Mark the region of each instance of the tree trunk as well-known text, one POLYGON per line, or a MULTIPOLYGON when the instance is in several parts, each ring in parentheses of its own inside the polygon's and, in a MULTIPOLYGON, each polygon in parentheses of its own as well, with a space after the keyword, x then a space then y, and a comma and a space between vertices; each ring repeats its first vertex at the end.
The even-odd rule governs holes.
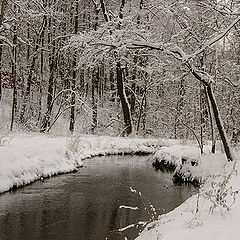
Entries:
POLYGON ((15 113, 17 102, 17 96, 16 81, 17 79, 16 70, 17 52, 16 53, 17 45, 17 39, 16 28, 14 25, 14 33, 13 42, 12 59, 12 73, 13 89, 13 93, 12 110, 12 114, 11 118, 10 131, 14 130, 13 129, 13 126, 15 117, 15 113))
POLYGON ((56 51, 55 40, 53 43, 52 40, 53 35, 51 31, 52 25, 52 20, 53 19, 49 18, 48 27, 48 43, 49 53, 50 51, 48 62, 49 60, 49 68, 50 74, 48 83, 47 102, 47 109, 43 119, 42 125, 40 131, 41 132, 46 132, 48 126, 49 128, 50 124, 50 119, 52 114, 52 110, 53 104, 52 105, 54 90, 54 76, 56 65, 56 63, 57 59, 55 55, 56 51), (52 44, 52 47, 49 46, 52 44))
MULTIPOLYGON (((92 106, 92 113, 91 132, 94 134, 96 130, 98 122, 97 119, 98 114, 97 103, 98 94, 100 79, 100 67, 96 65, 93 69, 92 74, 91 72, 92 86, 92 90, 91 88, 92 96, 91 102, 92 106)), ((97 31, 98 27, 99 17, 98 15, 100 11, 100 9, 95 4, 95 14, 94 31, 97 31)), ((105 5, 104 1, 100 1, 101 6, 104 16, 106 22, 108 22, 109 21, 108 16, 106 12, 105 5)))
POLYGON ((233 161, 234 159, 234 155, 231 148, 230 143, 226 135, 223 124, 221 119, 214 94, 212 90, 211 83, 207 82, 194 68, 192 65, 188 64, 187 66, 188 66, 191 71, 191 72, 195 77, 198 80, 203 83, 206 87, 207 92, 211 106, 215 120, 221 140, 222 141, 225 153, 228 160, 229 161, 233 161))
POLYGON ((229 161, 233 161, 234 160, 234 156, 232 152, 232 150, 230 146, 230 143, 226 135, 221 118, 220 117, 219 111, 217 106, 215 97, 212 90, 210 83, 206 88, 207 88, 207 93, 209 97, 209 98, 212 108, 216 123, 221 139, 223 144, 226 156, 229 161))
MULTIPOLYGON (((75 95, 73 92, 71 95, 71 102, 70 117, 70 121, 69 130, 72 134, 74 132, 75 124, 75 106, 76 102, 75 95)), ((71 89, 75 92, 76 88, 76 60, 77 62, 76 57, 76 53, 74 53, 73 62, 73 69, 71 89)))
POLYGON ((118 60, 117 65, 117 88, 120 99, 122 106, 124 119, 125 127, 125 128, 123 132, 124 137, 126 134, 127 136, 131 134, 132 132, 132 122, 131 117, 130 108, 125 92, 123 80, 123 72, 121 68, 121 64, 118 60))
POLYGON ((202 84, 200 81, 199 86, 200 84, 199 89, 200 87, 199 96, 199 100, 200 116, 200 148, 201 154, 203 154, 204 138, 204 122, 205 124, 204 117, 204 108, 203 110, 204 106, 203 95, 204 93, 202 88, 202 84))
POLYGON ((40 63, 40 72, 39 89, 39 96, 38 107, 39 105, 38 114, 38 124, 41 124, 42 107, 42 87, 44 76, 44 58, 43 54, 44 42, 44 38, 41 39, 41 44, 42 50, 41 48, 40 63))
POLYGON ((97 96, 98 88, 97 90, 99 75, 99 71, 98 67, 96 67, 97 69, 94 68, 93 70, 92 77, 92 117, 91 132, 94 134, 97 127, 97 98, 96 100, 97 96))
POLYGON ((1 2, 1 7, 0 20, 0 27, 2 25, 4 16, 5 6, 5 2, 7 1, 3 0, 1 2))
POLYGON ((146 127, 146 118, 147 114, 146 116, 147 108, 147 90, 146 92, 144 102, 143 111, 144 109, 142 116, 142 128, 145 133, 146 127))
MULTIPOLYGON (((123 113, 124 118, 125 128, 123 132, 123 135, 130 135, 132 132, 132 122, 130 108, 126 95, 123 82, 123 72, 121 68, 121 64, 119 59, 117 62, 117 88, 120 99, 122 105, 123 113)), ((107 13, 106 6, 104 0, 100 0, 101 8, 106 22, 109 22, 109 17, 107 13)), ((122 19, 123 17, 123 9, 125 5, 125 0, 121 0, 119 15, 119 18, 122 19)), ((121 26, 121 21, 118 26, 119 30, 121 26)), ((113 74, 111 77, 111 71, 110 74, 110 78, 114 77, 113 76, 113 74)))
POLYGON ((116 97, 115 90, 116 90, 115 87, 114 74, 113 67, 110 67, 110 71, 109 76, 110 86, 111 94, 110 101, 115 102, 116 97))
MULTIPOLYGON (((137 68, 138 60, 136 56, 135 56, 134 57, 134 66, 131 68, 133 68, 132 73, 132 80, 131 78, 132 82, 131 87, 132 93, 131 91, 130 102, 132 116, 135 112, 136 98, 135 96, 136 92, 136 87, 137 71, 138 73, 137 68)), ((136 52, 136 55, 138 54, 137 50, 136 52)))
POLYGON ((145 89, 144 95, 143 95, 140 107, 140 110, 138 119, 136 131, 138 132, 140 128, 141 119, 143 114, 144 109, 144 105, 146 96, 146 91, 145 89))
POLYGON ((2 43, 4 42, 0 41, 0 102, 2 98, 2 50, 3 52, 2 43))
MULTIPOLYGON (((2 53, 3 49, 2 46, 3 42, 4 41, 0 40, 0 102, 2 98, 2 53)), ((2 0, 1 3, 1 7, 0 22, 0 28, 2 25, 4 16, 5 4, 5 0, 2 0)))
POLYGON ((104 0, 100 0, 101 7, 105 21, 108 22, 110 21, 108 14, 106 9, 104 0))
POLYGON ((35 65, 36 63, 38 50, 41 42, 42 37, 43 38, 46 27, 47 21, 46 16, 44 16, 41 28, 40 29, 38 38, 36 44, 35 48, 35 52, 34 52, 30 68, 29 73, 27 80, 27 85, 26 90, 24 96, 23 103, 20 115, 20 122, 23 123, 25 122, 24 118, 27 106, 27 102, 29 98, 30 94, 32 81, 33 75, 35 69, 35 65))
POLYGON ((51 58, 50 63, 50 75, 48 85, 47 105, 47 110, 44 116, 44 117, 40 132, 46 132, 47 128, 50 124, 50 120, 52 112, 52 107, 53 107, 52 103, 53 99, 54 83, 54 71, 56 63, 56 59, 54 57, 55 52, 55 48, 54 46, 51 55, 53 55, 49 58, 51 58))
MULTIPOLYGON (((71 97, 71 107, 70 118, 70 122, 69 129, 72 134, 74 132, 75 124, 75 108, 76 98, 75 94, 72 94, 71 97)), ((76 89, 76 85, 77 71, 76 69, 77 65, 77 54, 75 51, 74 53, 72 65, 73 71, 72 80, 72 84, 71 88, 74 93, 76 89)), ((75 11, 74 22, 74 34, 77 34, 78 32, 79 19, 78 16, 78 1, 76 1, 75 11)))
POLYGON ((210 102, 206 87, 204 85, 204 87, 206 98, 207 105, 209 117, 211 130, 211 136, 212 144, 211 153, 213 153, 213 155, 216 151, 216 144, 215 129, 212 114, 213 116, 211 105, 210 107, 210 102))

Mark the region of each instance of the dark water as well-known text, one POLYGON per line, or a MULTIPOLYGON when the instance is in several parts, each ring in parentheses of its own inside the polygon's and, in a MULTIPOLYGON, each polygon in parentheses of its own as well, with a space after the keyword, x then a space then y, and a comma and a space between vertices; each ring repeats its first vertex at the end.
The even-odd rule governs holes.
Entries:
MULTIPOLYGON (((153 204, 159 214, 170 211, 180 204, 196 191, 192 186, 179 186, 173 185, 170 173, 157 171, 152 167, 147 157, 127 156, 110 157, 94 158, 85 161, 85 167, 78 171, 80 172, 63 175, 45 180, 44 182, 39 181, 16 191, 0 195, 0 240, 100 240, 104 240, 108 235, 108 239, 124 239, 122 234, 114 230, 121 228, 133 223, 149 220, 149 214, 144 209, 144 205, 141 197, 137 194, 130 191, 129 187, 136 189, 153 204), (119 209, 121 205, 133 206, 139 208, 139 210, 119 209)), ((124 232, 124 235, 129 239, 134 239, 137 235, 139 230, 133 228, 124 232)))

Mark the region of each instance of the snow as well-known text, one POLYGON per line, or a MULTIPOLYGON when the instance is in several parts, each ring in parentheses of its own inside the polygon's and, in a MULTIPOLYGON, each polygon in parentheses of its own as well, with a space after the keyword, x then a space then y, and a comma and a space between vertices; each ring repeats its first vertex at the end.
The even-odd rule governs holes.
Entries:
MULTIPOLYGON (((220 173, 222 169, 224 169, 227 163, 227 159, 223 153, 219 153, 213 154, 205 153, 201 156, 199 148, 194 146, 178 145, 172 145, 174 146, 164 147, 160 150, 156 152, 153 159, 154 161, 158 160, 159 161, 164 160, 171 165, 177 166, 175 171, 182 175, 191 180, 203 181, 209 177, 220 173), (183 158, 186 162, 182 164, 183 158)), ((205 146, 205 152, 209 152, 209 147, 205 146)))
MULTIPOLYGON (((182 239, 189 240, 194 238, 196 240, 204 239, 219 240, 234 239, 239 239, 239 234, 237 234, 239 227, 239 221, 240 203, 238 195, 236 201, 230 211, 226 211, 219 206, 217 206, 215 210, 212 214, 208 213, 212 206, 212 203, 206 199, 204 195, 204 191, 200 192, 200 194, 192 197, 185 202, 180 206, 171 212, 165 215, 160 216, 159 220, 151 224, 152 225, 147 228, 154 227, 148 231, 146 229, 137 240, 142 240, 149 239, 147 240, 160 239, 168 240, 173 239, 182 239)), ((232 181, 228 184, 240 188, 238 183, 240 179, 239 176, 234 176, 232 181)), ((229 194, 228 198, 229 200, 231 196, 229 194)), ((206 190, 206 187, 202 188, 206 190)))
POLYGON ((187 170, 194 178, 201 178, 202 184, 198 194, 193 196, 171 212, 167 214, 159 216, 157 221, 149 223, 137 239, 138 240, 155 240, 159 239, 168 240, 178 239, 191 240, 209 239, 214 240, 239 239, 239 223, 240 201, 238 193, 240 189, 240 177, 237 173, 239 169, 239 164, 235 162, 227 162, 223 153, 199 155, 198 149, 196 147, 175 145, 176 146, 166 147, 155 153, 155 159, 160 159, 165 158, 177 165, 177 169, 180 165, 182 156, 198 160, 198 165, 190 167, 190 164, 186 164, 187 170))
POLYGON ((138 207, 134 207, 122 205, 118 207, 121 209, 122 208, 134 210, 138 210, 138 207))
POLYGON ((168 144, 167 141, 159 140, 112 137, 100 136, 89 136, 87 135, 67 137, 60 136, 56 137, 50 135, 19 133, 9 134, 0 137, 0 193, 7 191, 12 188, 25 185, 37 180, 63 173, 75 171, 83 164, 83 160, 90 157, 96 156, 116 154, 153 153, 157 147, 168 144))
POLYGON ((201 214, 195 214, 196 204, 196 196, 194 196, 179 207, 170 213, 161 217, 159 221, 154 223, 154 228, 148 231, 145 231, 141 236, 137 238, 138 240, 153 239, 162 239, 166 240, 171 239, 186 239, 184 240, 193 239, 197 240, 204 239, 209 239, 213 240, 216 239, 220 240, 233 239, 239 239, 239 235, 235 235, 239 225, 239 202, 235 204, 231 212, 226 213, 222 216, 221 213, 217 212, 211 215, 208 213, 206 205, 201 211, 201 214))
POLYGON ((154 160, 158 159, 159 160, 164 159, 170 163, 171 163, 178 166, 179 165, 180 165, 182 161, 181 162, 182 157, 189 158, 193 159, 197 157, 198 158, 200 157, 200 153, 199 148, 192 146, 178 145, 174 145, 169 147, 164 147, 157 151, 154 156, 154 160))
MULTIPOLYGON (((173 141, 150 139, 127 138, 100 136, 85 135, 68 137, 64 136, 57 136, 38 134, 14 133, 5 135, 0 137, 0 193, 4 192, 14 187, 19 187, 37 180, 42 180, 60 173, 64 173, 75 171, 83 164, 83 160, 90 157, 102 155, 119 154, 152 153, 161 146, 161 149, 155 153, 154 159, 164 159, 176 165, 176 169, 180 170, 184 174, 188 173, 193 178, 199 179, 202 183, 199 193, 193 196, 171 212, 164 215, 158 216, 158 220, 148 224, 140 235, 136 240, 154 240, 158 239, 171 240, 175 239, 194 240, 203 239, 220 240, 230 239, 234 240, 239 238, 238 229, 239 223, 240 201, 238 193, 240 190, 240 178, 237 172, 239 168, 239 164, 235 162, 228 163, 223 153, 200 155, 198 147, 190 146, 178 145, 173 141), (191 163, 193 160, 198 163, 192 167, 191 163), (187 159, 182 166, 182 158, 187 159)), ((123 231, 129 228, 139 225, 145 225, 147 222, 138 222, 118 230, 123 231)), ((119 207, 136 210, 135 207, 123 205, 119 207)), ((131 187, 130 191, 137 194, 142 194, 131 187)), ((210 151, 206 147, 205 152, 210 151)), ((153 210, 155 206, 151 206, 153 210)))
POLYGON ((2 146, 0 146, 0 192, 6 191, 14 187, 18 187, 23 185, 28 184, 43 177, 43 178, 50 177, 56 174, 60 173, 64 173, 72 171, 76 169, 75 165, 67 158, 65 149, 67 142, 66 138, 61 138, 53 139, 48 137, 28 135, 23 134, 16 136, 9 136, 2 140, 2 146))

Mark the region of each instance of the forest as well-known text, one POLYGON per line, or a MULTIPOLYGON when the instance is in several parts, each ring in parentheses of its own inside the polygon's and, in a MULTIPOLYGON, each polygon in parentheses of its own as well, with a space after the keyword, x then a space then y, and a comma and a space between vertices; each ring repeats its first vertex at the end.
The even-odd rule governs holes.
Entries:
POLYGON ((136 239, 144 240, 171 239, 200 240, 204 238, 214 240, 239 239, 240 185, 239 165, 240 147, 240 0, 35 0, 0 0, 0 239, 47 239, 51 240, 90 239, 136 239))
POLYGON ((11 106, 11 113, 5 115, 1 122, 1 127, 10 129, 19 128, 29 131, 48 132, 55 128, 57 131, 128 136, 132 134, 140 136, 151 135, 159 137, 197 140, 200 146, 206 141, 218 138, 217 125, 209 91, 215 94, 216 101, 227 135, 236 143, 239 133, 239 68, 240 64, 239 49, 239 1, 160 0, 120 0, 102 1, 92 0, 73 1, 47 0, 38 1, 30 0, 1 0, 0 32, 0 101, 7 106, 11 106))

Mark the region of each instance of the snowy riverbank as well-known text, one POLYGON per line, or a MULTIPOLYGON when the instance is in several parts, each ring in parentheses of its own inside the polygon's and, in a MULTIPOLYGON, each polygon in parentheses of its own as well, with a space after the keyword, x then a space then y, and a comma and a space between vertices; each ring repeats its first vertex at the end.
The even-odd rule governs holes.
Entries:
POLYGON ((4 192, 10 189, 28 184, 36 180, 64 173, 75 171, 82 165, 82 160, 93 156, 119 154, 146 154, 155 152, 158 147, 167 144, 167 141, 157 140, 142 139, 126 138, 89 136, 87 135, 79 137, 57 137, 39 134, 12 134, 0 137, 0 193, 4 192))
POLYGON ((163 159, 176 166, 176 172, 180 168, 182 174, 189 178, 194 178, 203 181, 198 195, 193 196, 177 208, 167 214, 159 216, 159 220, 149 224, 136 240, 158 240, 156 239, 171 240, 180 239, 189 240, 196 239, 223 240, 230 239, 235 240, 239 239, 239 224, 240 202, 239 196, 240 184, 240 177, 237 173, 239 170, 239 163, 227 163, 225 156, 221 153, 213 155, 206 154, 201 157, 197 148, 184 146, 170 146, 162 149, 155 154, 155 159, 159 160, 163 159), (187 160, 183 166, 181 166, 183 158, 187 160), (197 160, 197 164, 191 164, 192 160, 197 160))
POLYGON ((209 149, 206 147, 204 155, 200 155, 200 151, 198 147, 194 146, 174 145, 168 147, 164 147, 160 150, 155 153, 153 160, 153 164, 157 167, 169 167, 175 169, 174 180, 178 182, 184 181, 182 182, 200 183, 207 179, 207 178, 212 177, 220 173, 224 169, 228 162, 224 154, 219 152, 215 154, 209 154, 209 149))
POLYGON ((90 157, 102 155, 121 154, 142 154, 153 153, 161 146, 165 146, 155 153, 155 160, 165 159, 176 166, 176 170, 179 168, 186 177, 196 178, 201 180, 203 184, 198 195, 193 196, 177 208, 168 214, 159 216, 159 220, 149 224, 137 239, 140 240, 152 240, 161 239, 168 240, 183 239, 187 240, 204 238, 213 240, 238 239, 238 232, 240 205, 239 195, 237 194, 240 189, 240 177, 236 174, 239 168, 239 164, 227 163, 223 153, 212 155, 207 154, 200 157, 198 148, 191 146, 187 146, 173 145, 174 141, 161 140, 90 136, 86 135, 78 137, 66 137, 35 134, 18 133, 4 136, 0 138, 0 193, 4 192, 14 187, 19 187, 40 179, 77 170, 83 164, 83 160, 90 157), (182 159, 187 159, 182 167, 182 159), (192 164, 192 162, 197 162, 197 164, 192 164))

